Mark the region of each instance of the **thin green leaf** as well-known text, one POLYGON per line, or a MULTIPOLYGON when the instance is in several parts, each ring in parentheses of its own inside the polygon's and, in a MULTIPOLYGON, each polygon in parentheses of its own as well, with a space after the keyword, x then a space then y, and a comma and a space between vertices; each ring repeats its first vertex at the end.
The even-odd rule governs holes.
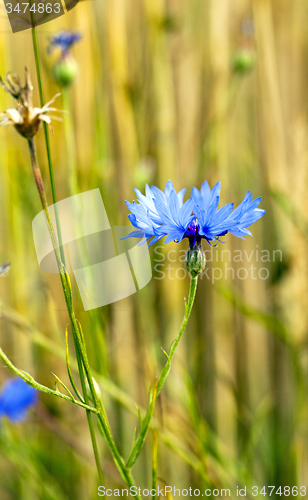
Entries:
MULTIPOLYGON (((73 395, 67 387, 60 379, 55 373, 51 372, 54 376, 56 379, 60 384, 68 393, 72 400, 73 401, 74 401, 74 397, 73 395)), ((60 392, 59 390, 58 392, 60 392)))
POLYGON ((77 318, 76 321, 79 331, 81 339, 84 345, 85 345, 84 335, 83 332, 81 324, 77 318))
MULTIPOLYGON (((157 491, 157 464, 158 444, 158 437, 157 430, 156 427, 153 431, 152 450, 152 490, 157 491)), ((155 495, 152 499, 156 500, 157 496, 155 495)))
POLYGON ((130 455, 126 465, 129 469, 133 466, 137 459, 141 451, 149 429, 154 410, 156 398, 157 391, 158 381, 156 381, 152 391, 150 391, 149 400, 149 406, 146 413, 145 418, 143 419, 138 438, 134 446, 133 447, 130 455))
POLYGON ((141 430, 142 424, 142 417, 140 409, 136 404, 137 412, 138 412, 139 426, 141 430))
POLYGON ((84 400, 79 391, 74 381, 71 370, 69 355, 68 335, 68 329, 66 326, 65 337, 66 357, 66 362, 68 374, 71 384, 76 394, 80 401, 84 403, 84 400))
POLYGON ((54 395, 72 403, 82 407, 94 413, 99 413, 98 409, 91 407, 75 399, 63 394, 58 391, 55 391, 43 385, 38 382, 31 376, 29 374, 18 369, 6 355, 0 346, 0 357, 4 362, 15 374, 19 376, 27 383, 31 386, 40 391, 49 394, 54 395))

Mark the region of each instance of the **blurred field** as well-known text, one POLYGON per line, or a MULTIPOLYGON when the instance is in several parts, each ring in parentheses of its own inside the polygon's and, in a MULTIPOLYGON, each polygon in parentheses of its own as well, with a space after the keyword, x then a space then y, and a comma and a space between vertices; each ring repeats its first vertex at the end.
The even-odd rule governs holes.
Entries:
MULTIPOLYGON (((55 123, 51 141, 58 199, 99 187, 112 225, 128 225, 125 200, 134 200, 134 186, 144 191, 145 181, 162 189, 169 178, 177 188, 198 186, 206 179, 212 184, 222 180, 221 205, 233 201, 238 204, 250 188, 268 214, 251 228, 255 237, 242 241, 230 235, 213 250, 214 261, 209 263, 209 276, 222 274, 221 280, 201 279, 195 306, 155 412, 154 426, 158 429, 158 473, 160 486, 167 484, 182 488, 229 488, 236 497, 236 486, 248 486, 250 499, 253 485, 308 486, 307 372, 308 280, 308 201, 308 100, 308 5, 301 0, 211 0, 96 0, 81 2, 69 14, 38 28, 46 101, 59 91, 50 74, 57 54, 47 55, 48 37, 61 29, 79 30, 84 38, 72 49, 80 71, 65 103, 58 97, 57 108, 69 107, 72 130, 65 134, 64 123, 55 123), (240 50, 253 55, 255 67, 249 72, 234 71, 233 60, 240 50), (228 262, 228 249, 232 258, 245 250, 243 261, 228 262), (225 265, 235 268, 234 279, 230 270, 225 277, 225 265), (252 264, 256 269, 253 276, 249 270, 252 264)), ((32 176, 26 141, 11 128, 0 129, 0 263, 11 261, 10 276, 0 279, 0 343, 16 365, 50 387, 54 385, 53 371, 69 385, 64 356, 64 334, 68 319, 59 278, 39 270, 33 243, 32 220, 41 209, 32 176)), ((167 350, 180 325, 189 283, 183 276, 177 257, 186 244, 152 247, 153 280, 136 294, 109 306, 85 313, 75 285, 75 311, 83 326, 91 360, 120 450, 127 458, 138 419, 136 405, 146 408, 148 389, 165 362, 161 347, 167 350)), ((97 481, 92 449, 84 410, 42 394, 39 403, 26 422, 15 427, 4 420, 0 428, 0 500, 80 500, 97 498, 97 481)), ((24 66, 28 64, 36 90, 34 57, 30 30, 13 35, 1 5, 0 32, 0 75, 12 70, 23 76, 24 66)), ((151 487, 151 433, 147 445, 133 471, 139 486, 151 487)), ((114 488, 123 485, 102 438, 98 437, 107 486, 114 488)), ((50 204, 52 204, 43 131, 35 139, 50 204)), ((11 96, 0 91, 0 112, 12 106, 11 96)), ((7 367, 0 365, 0 383, 11 375, 7 367)))

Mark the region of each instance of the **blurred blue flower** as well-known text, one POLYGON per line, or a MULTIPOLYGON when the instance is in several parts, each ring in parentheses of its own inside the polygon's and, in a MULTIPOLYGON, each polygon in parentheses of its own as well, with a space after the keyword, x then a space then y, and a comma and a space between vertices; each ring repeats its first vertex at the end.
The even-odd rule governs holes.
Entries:
POLYGON ((13 422, 23 421, 26 417, 28 409, 37 403, 38 397, 38 391, 29 385, 21 378, 14 378, 6 381, 4 384, 0 393, 0 417, 5 416, 13 422))
POLYGON ((149 246, 163 237, 167 236, 165 243, 173 241, 179 242, 184 238, 188 238, 190 244, 194 245, 204 239, 209 242, 218 240, 228 232, 240 238, 253 234, 246 228, 263 216, 267 212, 257 208, 261 200, 261 196, 253 201, 252 196, 249 190, 240 205, 233 211, 234 203, 229 203, 218 209, 221 183, 217 182, 211 190, 207 181, 203 183, 200 191, 194 187, 191 193, 191 198, 183 203, 185 188, 177 194, 174 188, 172 182, 168 181, 163 192, 155 186, 150 187, 146 184, 146 195, 142 194, 139 190, 135 190, 139 203, 132 203, 126 202, 127 206, 132 213, 127 216, 136 229, 126 237, 138 237, 153 238, 149 246))
POLYGON ((9 274, 10 268, 11 267, 9 262, 6 262, 6 263, 0 266, 0 275, 1 277, 5 277, 9 274))
POLYGON ((62 56, 65 56, 74 44, 81 39, 81 34, 77 32, 74 32, 60 31, 50 39, 50 43, 48 47, 48 52, 51 52, 54 47, 58 47, 62 52, 62 56))

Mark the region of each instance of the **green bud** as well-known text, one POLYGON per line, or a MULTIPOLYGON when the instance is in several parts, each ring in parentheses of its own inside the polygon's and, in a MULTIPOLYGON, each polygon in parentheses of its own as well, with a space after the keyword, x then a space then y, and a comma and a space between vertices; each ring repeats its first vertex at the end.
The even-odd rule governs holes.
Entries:
POLYGON ((72 56, 68 55, 63 58, 59 59, 53 67, 52 71, 54 79, 60 87, 65 87, 71 85, 75 79, 78 73, 78 66, 75 60, 72 56))
POLYGON ((201 241, 194 245, 190 244, 189 248, 187 250, 185 260, 185 267, 191 276, 194 278, 204 271, 206 264, 206 258, 205 254, 201 245, 201 241))
MULTIPOLYGON (((94 403, 93 398, 88 381, 85 377, 85 382, 87 394, 90 401, 94 403)), ((99 386, 95 379, 92 377, 94 387, 97 395, 100 400, 101 398, 101 391, 99 386)))
POLYGON ((236 73, 243 74, 250 72, 253 68, 255 60, 253 51, 248 49, 239 49, 235 54, 233 58, 233 69, 236 73))

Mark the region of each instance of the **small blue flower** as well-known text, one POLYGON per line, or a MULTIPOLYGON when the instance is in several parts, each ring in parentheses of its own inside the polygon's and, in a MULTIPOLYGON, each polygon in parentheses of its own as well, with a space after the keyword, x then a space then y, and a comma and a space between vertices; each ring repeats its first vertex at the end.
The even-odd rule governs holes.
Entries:
POLYGON ((65 56, 74 44, 81 39, 81 34, 77 32, 73 32, 61 31, 54 36, 50 39, 50 43, 48 47, 48 52, 51 52, 54 47, 58 47, 62 52, 62 55, 65 56))
POLYGON ((5 277, 9 274, 10 268, 11 267, 9 262, 6 262, 6 263, 0 266, 0 275, 1 277, 5 277))
POLYGON ((0 393, 0 417, 5 416, 13 422, 23 421, 26 417, 28 409, 37 403, 38 397, 38 391, 29 385, 21 378, 13 378, 15 379, 10 379, 5 382, 0 393))
POLYGON ((191 246, 205 239, 209 242, 218 240, 228 232, 240 238, 253 234, 246 228, 263 216, 266 212, 262 209, 257 209, 262 197, 253 200, 249 190, 240 205, 235 209, 233 203, 229 203, 218 209, 221 183, 217 182, 211 190, 206 180, 203 184, 200 191, 194 187, 191 193, 191 198, 183 203, 185 188, 177 194, 174 188, 172 182, 168 181, 163 192, 155 186, 150 187, 146 184, 146 195, 142 194, 139 190, 135 190, 139 203, 132 203, 126 202, 127 206, 132 213, 127 216, 136 229, 126 237, 138 237, 153 238, 149 246, 165 236, 167 237, 164 243, 168 243, 172 241, 180 242, 183 238, 188 238, 191 246))

